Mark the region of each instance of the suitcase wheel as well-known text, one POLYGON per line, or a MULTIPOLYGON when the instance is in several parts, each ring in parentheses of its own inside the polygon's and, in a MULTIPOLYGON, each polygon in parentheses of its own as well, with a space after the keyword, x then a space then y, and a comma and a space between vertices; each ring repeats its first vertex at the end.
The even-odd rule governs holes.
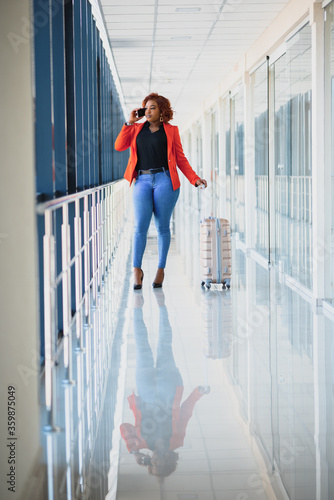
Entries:
POLYGON ((226 279, 228 280, 224 280, 222 283, 223 289, 230 289, 230 279, 226 279))

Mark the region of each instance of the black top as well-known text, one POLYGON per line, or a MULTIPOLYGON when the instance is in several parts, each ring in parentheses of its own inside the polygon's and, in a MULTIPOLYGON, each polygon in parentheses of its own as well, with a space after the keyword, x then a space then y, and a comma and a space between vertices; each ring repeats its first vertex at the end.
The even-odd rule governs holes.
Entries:
POLYGON ((172 416, 172 411, 173 401, 165 403, 164 399, 159 398, 151 405, 148 403, 143 403, 141 410, 141 435, 145 440, 149 450, 154 451, 156 448, 156 440, 163 441, 165 451, 170 450, 170 441, 173 435, 172 416))
POLYGON ((138 158, 136 168, 137 171, 142 170, 146 170, 164 167, 164 168, 168 169, 167 142, 167 138, 162 122, 158 131, 152 133, 150 130, 148 121, 146 121, 136 140, 137 150, 137 156, 138 158))

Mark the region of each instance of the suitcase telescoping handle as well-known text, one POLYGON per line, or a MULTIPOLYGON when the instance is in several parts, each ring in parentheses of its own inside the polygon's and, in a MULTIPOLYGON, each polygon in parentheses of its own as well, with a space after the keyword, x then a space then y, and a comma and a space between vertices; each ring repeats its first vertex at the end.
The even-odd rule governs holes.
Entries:
POLYGON ((205 214, 206 207, 205 198, 206 200, 205 186, 203 185, 199 185, 197 189, 199 189, 200 212, 199 211, 200 218, 200 222, 204 221, 203 220, 208 218, 205 214))

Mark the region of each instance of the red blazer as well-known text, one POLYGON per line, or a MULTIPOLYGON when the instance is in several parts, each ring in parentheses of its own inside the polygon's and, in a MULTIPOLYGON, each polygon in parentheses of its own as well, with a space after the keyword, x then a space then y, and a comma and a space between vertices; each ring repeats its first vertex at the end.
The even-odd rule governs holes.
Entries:
MULTIPOLYGON (((177 126, 173 126, 168 123, 164 123, 164 128, 167 138, 167 149, 169 170, 174 191, 180 187, 180 182, 177 170, 177 166, 193 185, 200 178, 193 170, 184 154, 180 138, 179 131, 177 126)), ((118 151, 123 151, 130 147, 130 156, 124 176, 124 178, 130 182, 130 185, 137 175, 136 169, 137 159, 137 153, 136 138, 146 122, 139 124, 136 123, 130 126, 123 126, 115 142, 115 149, 118 151)))

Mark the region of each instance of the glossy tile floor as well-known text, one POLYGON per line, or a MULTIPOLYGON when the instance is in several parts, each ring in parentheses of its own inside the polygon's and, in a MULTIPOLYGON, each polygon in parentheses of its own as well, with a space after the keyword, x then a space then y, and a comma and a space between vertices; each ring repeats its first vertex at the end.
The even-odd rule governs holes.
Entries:
POLYGON ((185 276, 181 258, 171 249, 163 290, 153 290, 151 286, 155 273, 155 241, 151 240, 144 262, 145 275, 143 291, 131 293, 129 300, 129 330, 127 334, 128 353, 121 441, 117 499, 169 499, 173 500, 200 499, 258 499, 275 498, 260 453, 240 413, 239 404, 222 359, 232 355, 232 291, 202 291, 199 282, 191 284, 185 276))
POLYGON ((177 253, 173 241, 169 257, 163 290, 153 290, 151 285, 156 271, 156 240, 150 237, 143 264, 145 275, 142 291, 132 291, 131 258, 126 262, 127 275, 119 292, 122 296, 118 322, 114 332, 110 358, 95 391, 95 400, 99 402, 99 412, 87 412, 80 432, 75 430, 78 424, 72 407, 72 444, 77 450, 70 475, 64 473, 66 457, 62 465, 58 460, 58 470, 64 469, 58 480, 64 494, 52 498, 75 498, 131 500, 258 500, 271 499, 330 500, 334 498, 334 399, 333 395, 334 367, 334 337, 333 318, 324 315, 322 308, 316 309, 298 292, 288 287, 275 269, 266 269, 233 245, 233 269, 231 290, 201 290, 199 276, 186 276, 184 259, 177 253), (80 450, 87 450, 85 461, 79 458, 80 450), (87 443, 76 445, 81 436, 87 437, 87 443), (73 484, 65 490, 70 476, 73 484), (98 399, 99 387, 103 398, 98 399))

